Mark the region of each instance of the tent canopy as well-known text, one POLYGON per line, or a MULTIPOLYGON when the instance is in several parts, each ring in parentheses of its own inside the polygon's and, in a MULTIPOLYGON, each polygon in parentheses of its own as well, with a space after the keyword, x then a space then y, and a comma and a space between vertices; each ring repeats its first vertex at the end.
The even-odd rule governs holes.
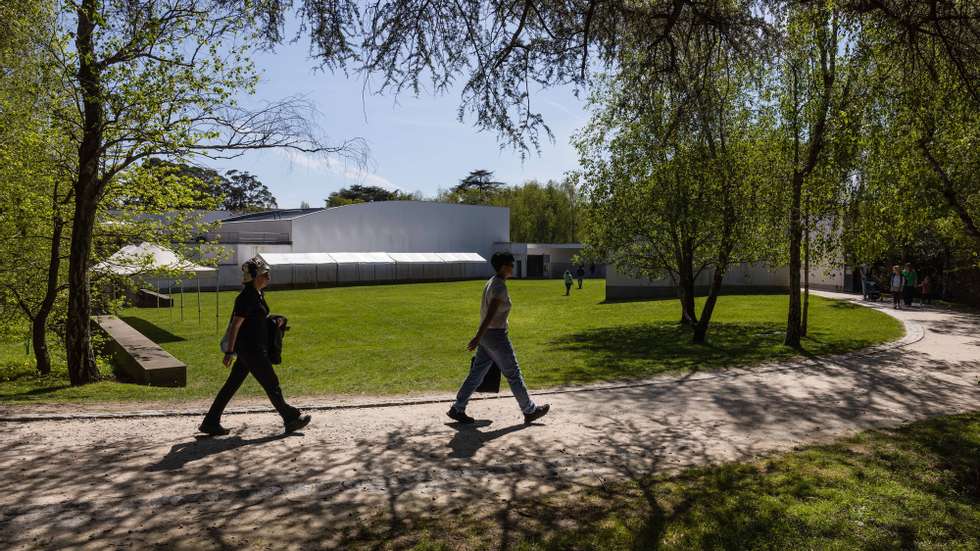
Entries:
POLYGON ((142 274, 178 271, 178 272, 199 274, 214 272, 215 268, 199 265, 180 258, 173 250, 154 244, 144 242, 137 245, 127 245, 102 262, 93 266, 92 271, 126 276, 142 274))
POLYGON ((396 253, 374 252, 335 252, 331 253, 260 253, 259 256, 270 266, 341 264, 353 264, 357 263, 370 264, 420 263, 437 264, 464 263, 486 263, 485 259, 477 253, 396 253))
POLYGON ((390 264, 395 262, 387 253, 381 252, 335 252, 333 253, 327 253, 334 259, 334 263, 341 264, 368 263, 373 264, 390 264))

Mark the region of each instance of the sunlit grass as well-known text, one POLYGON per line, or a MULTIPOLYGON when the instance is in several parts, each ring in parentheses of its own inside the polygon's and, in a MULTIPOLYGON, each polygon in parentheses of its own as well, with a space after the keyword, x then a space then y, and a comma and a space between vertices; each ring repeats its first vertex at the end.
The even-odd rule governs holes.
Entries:
MULTIPOLYGON (((528 385, 535 388, 609 380, 643 378, 661 373, 711 369, 790 357, 799 353, 781 345, 788 299, 780 295, 722 296, 719 301, 707 345, 691 345, 689 330, 678 326, 679 308, 676 300, 605 303, 603 281, 586 281, 586 287, 565 298, 562 282, 556 281, 512 281, 511 335, 528 385)), ((283 365, 277 368, 284 389, 290 396, 328 394, 389 394, 454 390, 469 367, 465 344, 477 329, 482 281, 463 282, 270 291, 267 298, 273 311, 288 316, 293 329, 287 334, 283 365)), ((183 321, 177 309, 127 309, 119 315, 189 366, 186 389, 155 388, 107 381, 78 388, 68 387, 63 365, 50 378, 35 378, 22 342, 3 344, 0 357, 0 401, 178 400, 209 397, 220 387, 228 371, 220 364, 213 294, 204 293, 200 323, 195 295, 186 295, 183 321)), ((881 312, 815 297, 811 303, 810 336, 804 342, 804 353, 823 354, 854 349, 898 338, 903 332, 899 322, 881 312)), ((218 325, 223 329, 235 293, 221 293, 218 325)), ((241 395, 261 395, 261 388, 250 379, 241 389, 241 395)))

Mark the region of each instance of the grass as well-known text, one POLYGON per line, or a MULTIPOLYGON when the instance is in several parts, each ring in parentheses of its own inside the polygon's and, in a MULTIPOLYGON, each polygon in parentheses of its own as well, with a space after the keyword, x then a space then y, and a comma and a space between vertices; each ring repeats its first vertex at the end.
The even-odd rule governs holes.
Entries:
MULTIPOLYGON (((799 352, 781 345, 787 305, 785 295, 724 296, 719 299, 706 345, 691 345, 689 331, 678 326, 679 308, 676 300, 605 303, 602 281, 586 281, 586 287, 565 298, 560 281, 515 281, 510 284, 513 303, 511 334, 527 382, 531 388, 607 380, 641 378, 667 372, 688 372, 792 357, 799 352)), ((465 344, 476 330, 482 281, 270 291, 267 297, 274 312, 288 315, 293 329, 287 334, 283 365, 277 369, 286 395, 353 394, 387 394, 455 390, 469 365, 465 344)), ((77 388, 67 387, 64 366, 45 379, 34 376, 21 341, 0 346, 0 402, 39 402, 155 400, 179 400, 211 397, 228 375, 221 363, 214 317, 214 294, 203 294, 204 323, 198 323, 195 295, 187 295, 183 322, 178 312, 165 309, 126 309, 120 316, 188 365, 188 387, 177 389, 157 388, 106 381, 77 388)), ((810 336, 804 341, 804 354, 825 354, 855 349, 901 337, 901 323, 878 311, 814 297, 811 303, 810 336)), ((222 330, 235 293, 220 294, 222 330)), ((243 395, 261 395, 261 388, 250 378, 239 393, 243 395)))
POLYGON ((502 505, 513 513, 533 512, 508 525, 509 541, 501 542, 500 513, 443 515, 401 521, 410 528, 393 535, 388 525, 363 529, 357 545, 435 550, 502 549, 526 550, 731 549, 905 549, 980 550, 980 412, 932 419, 889 431, 869 431, 830 445, 813 446, 767 459, 687 470, 678 474, 649 477, 577 493, 554 494, 502 505), (452 519, 466 520, 455 525, 452 519))

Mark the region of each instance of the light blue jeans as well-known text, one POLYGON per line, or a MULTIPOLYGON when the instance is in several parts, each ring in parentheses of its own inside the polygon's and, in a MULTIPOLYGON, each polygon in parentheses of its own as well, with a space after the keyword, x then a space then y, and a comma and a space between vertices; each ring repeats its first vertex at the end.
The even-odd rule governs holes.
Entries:
POLYGON ((536 406, 529 396, 521 374, 517 359, 506 329, 488 329, 481 338, 471 370, 458 392, 453 408, 460 412, 464 412, 470 397, 479 386, 490 367, 495 363, 507 381, 523 413, 533 412, 536 406))

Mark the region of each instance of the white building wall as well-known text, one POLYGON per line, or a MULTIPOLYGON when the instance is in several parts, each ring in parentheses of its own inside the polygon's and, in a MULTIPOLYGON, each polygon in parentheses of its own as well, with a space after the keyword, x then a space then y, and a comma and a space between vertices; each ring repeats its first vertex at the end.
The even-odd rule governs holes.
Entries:
POLYGON ((811 266, 809 277, 810 287, 816 289, 831 291, 843 291, 845 287, 845 267, 841 264, 833 264, 827 263, 816 266, 811 266))
POLYGON ((292 225, 292 220, 243 220, 235 221, 223 222, 218 232, 221 236, 221 241, 230 242, 247 241, 251 239, 244 239, 245 236, 260 237, 264 236, 268 238, 280 234, 288 241, 292 225))
MULTIPOLYGON (((493 254, 495 242, 507 241, 509 237, 509 209, 503 208, 414 201, 392 201, 356 204, 337 207, 299 217, 293 220, 292 237, 294 252, 475 252, 487 259, 493 254)), ((488 263, 487 274, 491 271, 488 263)))
MULTIPOLYGON (((788 288, 788 269, 784 267, 775 269, 764 263, 744 263, 730 267, 723 281, 723 291, 779 290, 788 288)), ((606 272, 606 299, 654 298, 675 296, 676 292, 670 280, 666 278, 656 280, 638 279, 625 274, 610 263, 606 272)), ((706 294, 710 283, 711 273, 710 269, 703 272, 695 282, 697 294, 706 294)))

